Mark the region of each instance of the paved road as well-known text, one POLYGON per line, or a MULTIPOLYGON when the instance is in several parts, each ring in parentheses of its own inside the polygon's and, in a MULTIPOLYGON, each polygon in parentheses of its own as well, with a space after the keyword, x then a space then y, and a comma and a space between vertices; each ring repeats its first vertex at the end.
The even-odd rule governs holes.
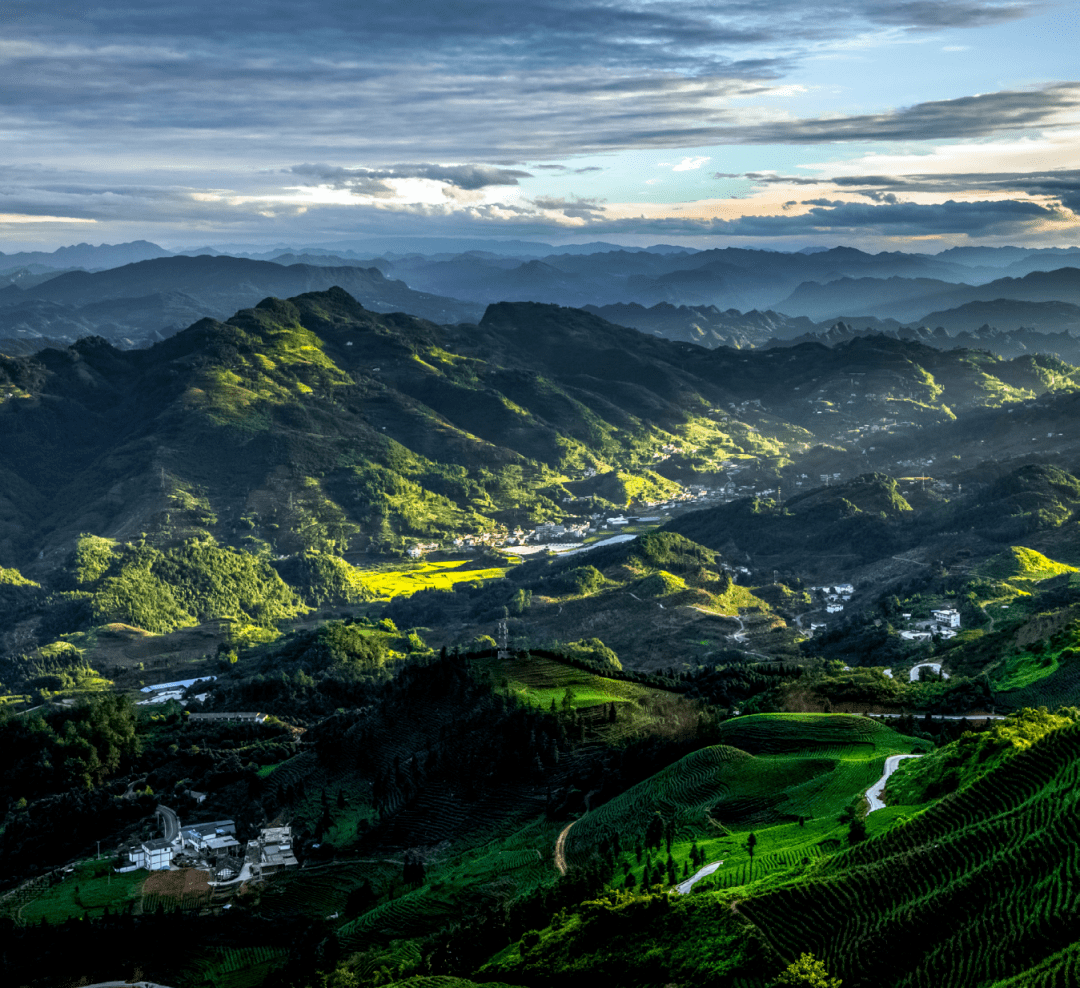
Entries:
POLYGON ((676 891, 682 894, 687 894, 695 883, 701 879, 715 872, 723 864, 723 860, 706 865, 688 879, 676 886, 676 891))
POLYGON ((886 760, 884 774, 875 784, 868 789, 866 795, 869 805, 868 813, 885 808, 885 803, 881 798, 888 779, 897 769, 902 760, 910 758, 922 757, 921 755, 909 754, 889 756, 886 760))
POLYGON ((913 666, 909 674, 909 678, 910 682, 918 682, 920 675, 919 669, 926 667, 929 668, 936 674, 941 674, 944 679, 950 679, 949 674, 942 672, 942 667, 941 663, 924 662, 913 666))
MULTIPOLYGON (((988 720, 1004 720, 1009 715, 1003 715, 975 712, 966 714, 953 715, 930 714, 931 720, 951 720, 955 721, 966 720, 976 722, 980 722, 988 720)), ((876 713, 869 716, 874 719, 898 719, 909 715, 894 713, 876 713)), ((917 719, 924 719, 928 713, 915 711, 909 714, 917 719)))
POLYGON ((172 841, 178 837, 180 832, 180 823, 177 814, 171 809, 160 804, 155 811, 162 819, 162 823, 165 839, 172 841))
POLYGON ((88 988, 168 988, 170 987, 147 981, 139 981, 135 982, 129 981, 111 981, 107 982, 96 983, 85 987, 88 988))

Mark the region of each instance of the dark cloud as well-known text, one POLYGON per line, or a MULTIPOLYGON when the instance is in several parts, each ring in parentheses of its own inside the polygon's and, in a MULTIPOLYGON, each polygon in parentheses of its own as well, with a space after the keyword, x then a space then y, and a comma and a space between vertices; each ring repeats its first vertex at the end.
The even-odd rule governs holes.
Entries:
MULTIPOLYGON (((715 128, 710 131, 712 138, 729 143, 773 144, 811 144, 848 141, 915 141, 976 138, 1004 131, 1048 126, 1055 115, 1080 106, 1080 83, 1068 82, 1031 90, 1011 90, 922 103, 888 113, 785 121, 735 129, 715 128)), ((731 177, 718 172, 716 177, 731 177)))
POLYGON ((752 172, 721 177, 747 179, 758 185, 778 184, 782 185, 821 186, 826 185, 849 189, 876 202, 896 204, 900 193, 956 194, 962 192, 999 192, 1054 197, 1066 208, 1080 213, 1080 169, 1061 169, 1057 170, 1025 172, 967 172, 916 174, 903 176, 872 175, 811 178, 752 172))
POLYGON ((531 173, 521 170, 471 164, 461 165, 436 165, 432 164, 396 165, 383 168, 347 168, 322 164, 303 164, 286 169, 287 173, 310 180, 307 184, 343 189, 367 195, 385 196, 393 194, 393 190, 385 184, 386 179, 421 178, 442 182, 460 189, 471 191, 491 186, 515 186, 519 184, 518 179, 532 177, 531 173))
POLYGON ((753 238, 786 238, 809 236, 859 237, 863 236, 892 237, 939 235, 963 235, 973 239, 995 236, 1020 236, 1038 224, 1063 220, 1059 212, 1032 202, 1004 200, 972 202, 949 201, 934 205, 903 203, 892 205, 873 205, 861 203, 842 203, 830 206, 818 206, 801 215, 745 216, 730 220, 700 220, 675 218, 618 220, 607 220, 589 226, 589 233, 637 232, 753 238))
POLYGON ((561 197, 537 197, 531 200, 532 204, 539 209, 549 212, 557 212, 569 218, 603 221, 604 213, 602 204, 603 200, 592 198, 579 198, 575 197, 568 200, 561 197))
POLYGON ((948 132, 966 136, 1043 123, 1054 96, 974 97, 972 103, 924 104, 901 113, 739 128, 730 113, 717 108, 717 96, 749 94, 827 43, 887 25, 914 30, 980 26, 1033 12, 1033 3, 963 0, 884 3, 880 0, 665 0, 536 0, 524 5, 495 0, 448 3, 443 0, 311 0, 301 5, 274 0, 184 0, 107 0, 101 2, 7 0, 0 88, 5 94, 5 129, 13 148, 34 147, 60 156, 67 151, 140 152, 159 159, 268 155, 287 160, 316 155, 353 161, 462 160, 563 156, 592 150, 718 142, 920 139, 948 132))
POLYGON ((967 0, 951 0, 945 3, 931 0, 901 0, 897 2, 869 3, 866 9, 867 18, 876 22, 923 30, 939 28, 970 28, 993 25, 1018 19, 1028 15, 1034 4, 1023 2, 989 3, 967 0))

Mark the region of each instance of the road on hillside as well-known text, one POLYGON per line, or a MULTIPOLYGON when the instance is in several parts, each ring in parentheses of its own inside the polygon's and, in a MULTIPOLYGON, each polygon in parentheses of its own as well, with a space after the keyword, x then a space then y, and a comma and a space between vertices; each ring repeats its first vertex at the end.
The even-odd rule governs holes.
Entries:
POLYGON ((554 862, 556 867, 563 876, 568 872, 565 854, 565 844, 568 833, 576 821, 571 821, 560 833, 557 839, 554 855, 554 862))
POLYGON ((948 720, 955 721, 966 720, 974 722, 980 722, 990 720, 1002 720, 1008 718, 1007 714, 995 714, 980 712, 972 712, 965 714, 948 715, 936 714, 929 714, 925 712, 912 712, 910 715, 897 713, 876 713, 870 714, 871 719, 899 719, 909 715, 916 719, 923 719, 928 716, 933 720, 948 720))
POLYGON ((881 798, 889 778, 897 769, 903 759, 922 757, 916 754, 901 754, 890 756, 886 759, 884 774, 876 783, 867 790, 866 797, 869 804, 868 813, 885 808, 885 803, 881 798))
POLYGON ((723 863, 723 861, 718 861, 704 866, 688 879, 676 886, 676 890, 681 894, 685 894, 689 893, 692 887, 696 882, 705 877, 714 873, 723 863))
POLYGON ((177 814, 171 809, 160 804, 156 810, 156 814, 161 817, 165 840, 174 841, 179 836, 180 830, 180 823, 177 814))
POLYGON ((84 988, 167 988, 169 987, 148 981, 138 981, 134 982, 128 981, 112 981, 108 982, 101 982, 86 986, 84 988))

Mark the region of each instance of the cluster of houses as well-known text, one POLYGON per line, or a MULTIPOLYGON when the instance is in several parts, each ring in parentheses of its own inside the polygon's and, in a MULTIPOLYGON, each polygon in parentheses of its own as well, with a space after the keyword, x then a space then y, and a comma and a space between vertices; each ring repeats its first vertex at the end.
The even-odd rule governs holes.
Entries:
POLYGON ((115 870, 122 872, 144 869, 154 871, 185 867, 201 868, 210 872, 213 884, 264 878, 283 870, 298 867, 298 862, 292 849, 291 827, 264 827, 257 838, 244 844, 237 839, 235 821, 228 819, 181 826, 176 837, 140 841, 123 849, 123 863, 115 870))
MULTIPOLYGON (((961 625, 960 612, 954 608, 945 607, 932 610, 930 620, 917 622, 918 626, 916 630, 907 630, 899 632, 902 639, 912 641, 927 641, 936 636, 942 639, 949 639, 956 636, 961 625)), ((901 616, 906 620, 910 620, 911 614, 906 612, 901 616)))
POLYGON ((841 613, 844 609, 845 603, 849 601, 854 593, 854 587, 850 582, 832 585, 815 586, 809 588, 810 592, 817 595, 819 599, 824 599, 826 612, 830 614, 841 613))
POLYGON ((410 558, 416 559, 421 558, 428 552, 437 550, 440 547, 438 542, 420 542, 406 548, 406 555, 410 558))

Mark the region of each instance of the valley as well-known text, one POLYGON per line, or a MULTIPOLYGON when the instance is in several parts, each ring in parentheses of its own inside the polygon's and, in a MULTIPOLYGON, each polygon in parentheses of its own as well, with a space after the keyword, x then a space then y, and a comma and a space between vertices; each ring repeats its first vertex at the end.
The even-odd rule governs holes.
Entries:
POLYGON ((290 984, 316 970, 344 986, 586 983, 768 985, 801 953, 811 953, 851 986, 881 984, 883 932, 910 928, 923 946, 889 975, 889 986, 1069 975, 1072 856, 1049 857, 1001 901, 1002 946, 973 952, 965 946, 988 915, 971 891, 986 877, 1022 870, 1007 834, 1068 841, 1070 792, 1080 689, 1080 442, 1075 426, 1080 369, 1045 353, 1009 357, 876 333, 758 349, 708 348, 623 327, 591 312, 532 302, 492 304, 475 324, 373 312, 337 286, 199 321, 145 349, 120 349, 100 338, 0 360, 0 728, 12 757, 3 778, 0 923, 27 957, 53 926, 111 945, 56 964, 63 977, 108 980, 118 963, 177 988, 290 984), (177 933, 213 947, 164 958, 148 948, 177 933), (184 834, 202 822, 219 828, 216 845, 184 834), (180 817, 178 835, 161 830, 161 813, 180 817))

